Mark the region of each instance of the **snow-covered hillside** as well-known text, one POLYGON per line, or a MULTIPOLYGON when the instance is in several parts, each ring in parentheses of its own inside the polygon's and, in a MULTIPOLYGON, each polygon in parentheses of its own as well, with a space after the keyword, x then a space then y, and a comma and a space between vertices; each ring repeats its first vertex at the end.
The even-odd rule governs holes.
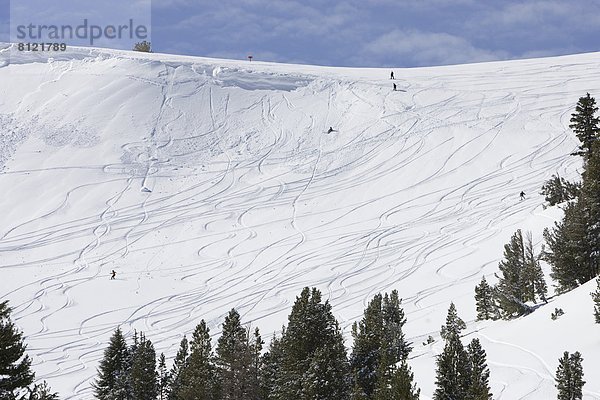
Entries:
POLYGON ((48 56, 19 52, 3 44, 0 61, 0 297, 10 300, 18 326, 24 331, 38 378, 45 379, 66 399, 92 399, 90 383, 110 334, 119 324, 127 335, 142 329, 160 351, 172 358, 182 337, 204 318, 217 336, 223 317, 233 306, 266 336, 280 329, 300 288, 317 285, 332 304, 346 335, 374 293, 399 289, 407 316, 406 332, 415 345, 410 362, 425 400, 433 394, 435 359, 443 344, 420 345, 429 334, 436 338, 451 300, 468 323, 468 338, 477 335, 487 350, 495 399, 549 399, 555 397, 553 375, 563 350, 582 352, 587 382, 584 399, 600 399, 600 325, 594 325, 589 285, 553 300, 532 315, 516 321, 475 323, 473 289, 484 274, 492 281, 505 244, 516 229, 532 230, 539 250, 542 230, 561 215, 554 209, 542 209, 543 197, 537 194, 543 182, 554 173, 576 179, 580 161, 568 155, 578 144, 567 124, 578 98, 588 92, 600 95, 600 53, 564 57, 458 66, 395 70, 398 91, 393 92, 388 69, 329 68, 74 48, 48 56), (567 313, 555 322, 549 318, 556 306, 567 313), (521 189, 527 193, 526 201, 518 201, 521 189), (108 280, 114 268, 117 280, 108 280))

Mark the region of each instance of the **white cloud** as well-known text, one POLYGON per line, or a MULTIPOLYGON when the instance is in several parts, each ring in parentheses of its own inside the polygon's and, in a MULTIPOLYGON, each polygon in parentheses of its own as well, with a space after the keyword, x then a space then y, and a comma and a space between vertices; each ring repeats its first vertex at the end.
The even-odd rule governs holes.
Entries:
POLYGON ((455 64, 460 63, 490 61, 505 58, 506 55, 475 47, 464 38, 445 33, 435 33, 431 32, 394 30, 379 37, 364 46, 363 53, 378 60, 387 65, 434 65, 455 64))

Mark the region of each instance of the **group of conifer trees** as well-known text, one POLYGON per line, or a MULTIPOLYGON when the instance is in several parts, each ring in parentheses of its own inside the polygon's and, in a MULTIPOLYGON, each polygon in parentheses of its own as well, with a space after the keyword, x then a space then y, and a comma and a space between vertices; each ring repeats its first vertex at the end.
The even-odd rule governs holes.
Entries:
MULTIPOLYGON (((222 325, 222 332, 213 351, 210 332, 204 320, 199 322, 189 342, 185 336, 169 369, 166 364, 164 354, 159 355, 157 364, 153 344, 142 335, 134 334, 133 345, 128 345, 119 328, 115 331, 101 361, 94 387, 96 398, 100 400, 128 399, 137 400, 278 400, 418 400, 420 395, 408 362, 412 347, 402 330, 406 320, 397 291, 382 295, 378 294, 370 301, 361 320, 352 326, 353 348, 347 354, 341 330, 328 301, 323 302, 319 290, 305 288, 296 299, 281 335, 274 338, 267 351, 263 352, 263 341, 257 328, 252 332, 243 325, 238 312, 234 309, 229 312, 222 325)), ((452 303, 445 324, 442 328, 442 336, 445 341, 444 351, 437 358, 436 392, 433 397, 437 400, 453 398, 476 400, 491 398, 486 354, 477 338, 465 348, 461 340, 461 331, 465 326, 452 303)))

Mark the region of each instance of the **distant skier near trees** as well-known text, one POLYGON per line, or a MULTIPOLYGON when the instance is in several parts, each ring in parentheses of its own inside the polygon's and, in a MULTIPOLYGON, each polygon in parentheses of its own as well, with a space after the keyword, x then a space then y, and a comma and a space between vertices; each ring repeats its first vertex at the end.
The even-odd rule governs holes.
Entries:
POLYGON ((113 270, 112 269, 111 274, 110 280, 114 280, 116 276, 116 272, 117 271, 113 270))
POLYGON ((395 72, 391 71, 390 79, 394 80, 395 79, 394 74, 394 73, 395 72))
POLYGON ((522 191, 520 193, 520 199, 521 201, 525 199, 525 193, 526 192, 522 191))

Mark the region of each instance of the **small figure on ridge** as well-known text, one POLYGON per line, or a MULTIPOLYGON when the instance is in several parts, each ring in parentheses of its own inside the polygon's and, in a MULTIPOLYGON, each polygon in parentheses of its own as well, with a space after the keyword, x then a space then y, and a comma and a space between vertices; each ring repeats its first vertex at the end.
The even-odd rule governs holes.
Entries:
POLYGON ((397 91, 397 87, 395 83, 393 83, 393 91, 397 91))
POLYGON ((116 271, 114 270, 112 270, 110 280, 114 280, 116 275, 116 271))
POLYGON ((395 79, 394 74, 394 73, 395 72, 391 71, 390 79, 394 80, 395 79))
POLYGON ((331 127, 330 127, 327 132, 328 134, 334 132, 334 129, 331 127))
POLYGON ((525 193, 526 192, 522 191, 520 193, 520 199, 521 201, 525 199, 525 193))

